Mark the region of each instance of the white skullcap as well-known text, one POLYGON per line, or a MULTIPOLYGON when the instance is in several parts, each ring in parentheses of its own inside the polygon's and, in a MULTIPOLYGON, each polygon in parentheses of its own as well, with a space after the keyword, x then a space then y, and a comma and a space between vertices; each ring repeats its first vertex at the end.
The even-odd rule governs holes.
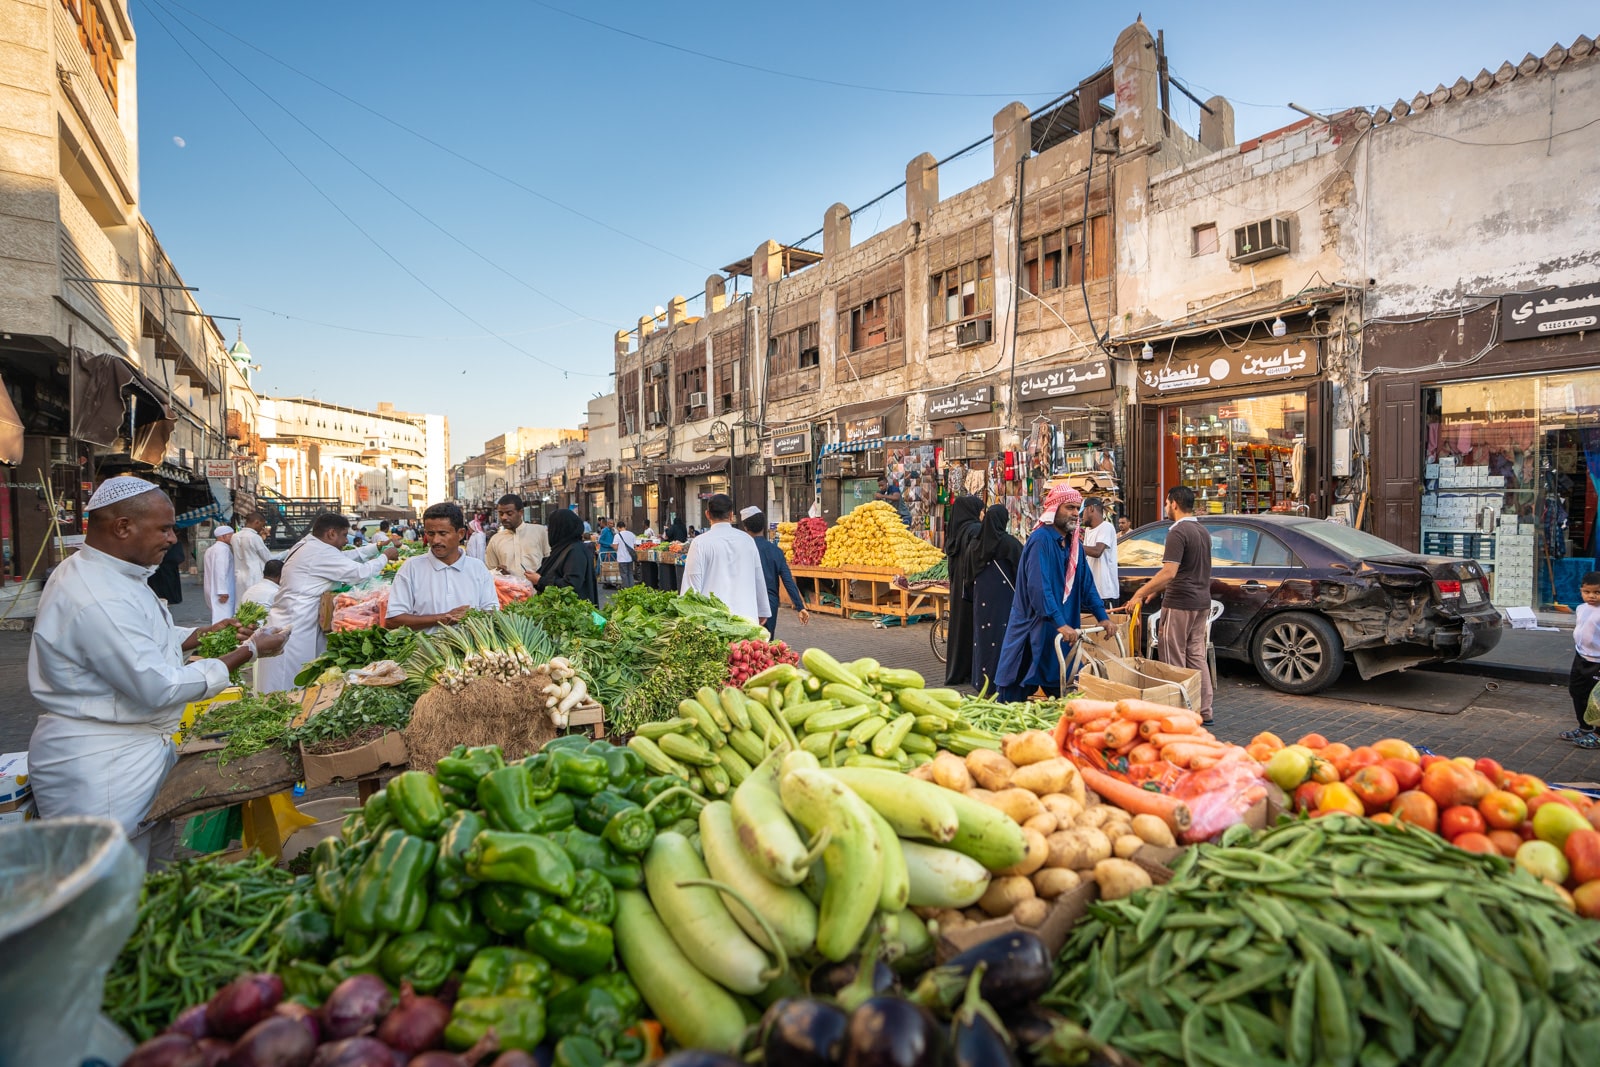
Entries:
POLYGON ((107 479, 94 492, 83 510, 87 512, 113 505, 122 501, 147 492, 158 491, 160 487, 153 483, 132 475, 124 475, 107 479))
POLYGON ((740 519, 748 519, 753 516, 761 513, 761 509, 756 506, 749 506, 741 510, 740 515, 740 519))
POLYGON ((217 538, 234 533, 234 529, 230 526, 223 524, 214 528, 213 532, 213 536, 217 538))

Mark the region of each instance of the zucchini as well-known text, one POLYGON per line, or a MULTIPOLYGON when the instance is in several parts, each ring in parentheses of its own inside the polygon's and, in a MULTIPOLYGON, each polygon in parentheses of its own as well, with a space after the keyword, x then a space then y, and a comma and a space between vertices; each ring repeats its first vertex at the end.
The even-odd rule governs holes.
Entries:
MULTIPOLYGON (((730 737, 730 749, 735 750, 748 767, 758 764, 766 757, 767 751, 765 742, 753 732, 748 730, 736 730, 730 737)), ((728 749, 718 753, 720 757, 728 749)))
POLYGON ((874 704, 868 705, 848 706, 817 712, 805 718, 805 728, 808 734, 824 733, 837 730, 849 730, 871 716, 878 705, 874 704))
POLYGON ((682 734, 669 734, 662 737, 658 743, 662 751, 668 756, 683 763, 699 766, 709 766, 717 764, 717 756, 698 741, 682 734))
POLYGON ((687 699, 679 701, 680 717, 692 720, 696 731, 714 747, 722 747, 726 742, 726 737, 718 727, 708 711, 697 700, 687 699))
POLYGON ((900 746, 902 741, 910 732, 916 717, 908 713, 899 716, 885 728, 874 735, 871 740, 871 748, 872 754, 881 758, 888 758, 900 746))
POLYGON ((618 890, 614 928, 617 951, 628 974, 654 1015, 681 1047, 730 1050, 739 1046, 746 1025, 738 1000, 704 973, 682 952, 642 891, 618 890))
POLYGON ((836 683, 859 689, 864 685, 862 678, 821 649, 809 648, 801 655, 802 663, 814 678, 819 678, 824 682, 836 683))
POLYGON ((725 686, 720 693, 720 704, 732 727, 729 733, 735 730, 750 730, 751 721, 745 707, 745 699, 742 690, 732 686, 725 686))
POLYGON ((912 689, 921 690, 925 688, 926 683, 922 675, 914 670, 902 669, 883 668, 878 671, 877 680, 883 686, 895 689, 912 689))
POLYGON ((882 702, 876 697, 856 687, 835 683, 828 683, 823 686, 822 692, 823 696, 849 706, 866 706, 878 711, 882 702))
POLYGON ((746 691, 753 687, 785 686, 799 678, 800 674, 797 668, 792 664, 780 663, 763 670, 746 681, 745 686, 746 691))
POLYGON ((717 754, 720 766, 728 775, 731 786, 736 787, 743 783, 752 771, 751 765, 739 753, 733 745, 722 750, 717 754))
POLYGON ((655 740, 669 733, 676 733, 695 728, 693 720, 681 716, 666 720, 641 724, 635 731, 635 736, 641 736, 651 740, 655 740))
POLYGON ((838 707, 837 702, 830 700, 812 700, 793 704, 786 704, 780 714, 786 723, 793 727, 800 727, 810 715, 838 707))

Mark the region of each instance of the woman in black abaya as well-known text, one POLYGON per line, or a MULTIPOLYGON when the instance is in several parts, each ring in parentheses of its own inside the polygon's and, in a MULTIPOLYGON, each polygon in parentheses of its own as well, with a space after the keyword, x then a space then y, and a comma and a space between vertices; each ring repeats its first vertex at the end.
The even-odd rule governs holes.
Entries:
POLYGON ((950 585, 945 685, 963 685, 969 683, 972 670, 973 639, 971 588, 974 575, 967 572, 967 548, 977 540, 983 508, 983 501, 977 496, 963 495, 953 502, 947 527, 945 549, 950 585))
POLYGON ((993 691, 998 688, 994 679, 1011 609, 1022 545, 1008 530, 1010 515, 1003 505, 994 505, 985 512, 978 536, 969 543, 965 568, 972 577, 973 650, 970 684, 979 689, 993 691))

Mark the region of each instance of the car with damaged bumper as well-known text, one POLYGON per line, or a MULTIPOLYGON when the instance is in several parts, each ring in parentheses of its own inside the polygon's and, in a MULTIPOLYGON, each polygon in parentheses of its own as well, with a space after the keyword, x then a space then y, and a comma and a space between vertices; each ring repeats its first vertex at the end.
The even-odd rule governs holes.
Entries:
MULTIPOLYGON (((1486 653, 1498 644, 1503 620, 1490 601, 1488 578, 1475 560, 1416 554, 1368 533, 1327 521, 1297 515, 1199 516, 1212 538, 1212 596, 1214 604, 1210 639, 1217 657, 1250 662, 1268 685, 1286 693, 1311 695, 1335 683, 1350 659, 1364 679, 1429 662, 1463 660, 1486 653)), ((1118 563, 1122 597, 1129 597, 1160 568, 1169 522, 1158 522, 1131 531, 1118 541, 1118 563)), ((1159 596, 1146 606, 1146 613, 1159 608, 1159 596)))

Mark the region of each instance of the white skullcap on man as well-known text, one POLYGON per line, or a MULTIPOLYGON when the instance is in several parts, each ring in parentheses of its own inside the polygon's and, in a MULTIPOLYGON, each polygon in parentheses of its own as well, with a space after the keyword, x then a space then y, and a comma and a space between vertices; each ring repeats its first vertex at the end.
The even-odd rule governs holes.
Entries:
POLYGON ((213 531, 213 537, 217 538, 234 533, 234 529, 230 526, 224 524, 215 527, 213 531))
POLYGON ((746 520, 753 516, 761 513, 761 509, 756 506, 748 506, 740 511, 740 519, 746 520))
POLYGON ((106 479, 94 492, 84 509, 86 513, 119 503, 129 498, 160 489, 158 485, 132 475, 125 475, 106 479))

